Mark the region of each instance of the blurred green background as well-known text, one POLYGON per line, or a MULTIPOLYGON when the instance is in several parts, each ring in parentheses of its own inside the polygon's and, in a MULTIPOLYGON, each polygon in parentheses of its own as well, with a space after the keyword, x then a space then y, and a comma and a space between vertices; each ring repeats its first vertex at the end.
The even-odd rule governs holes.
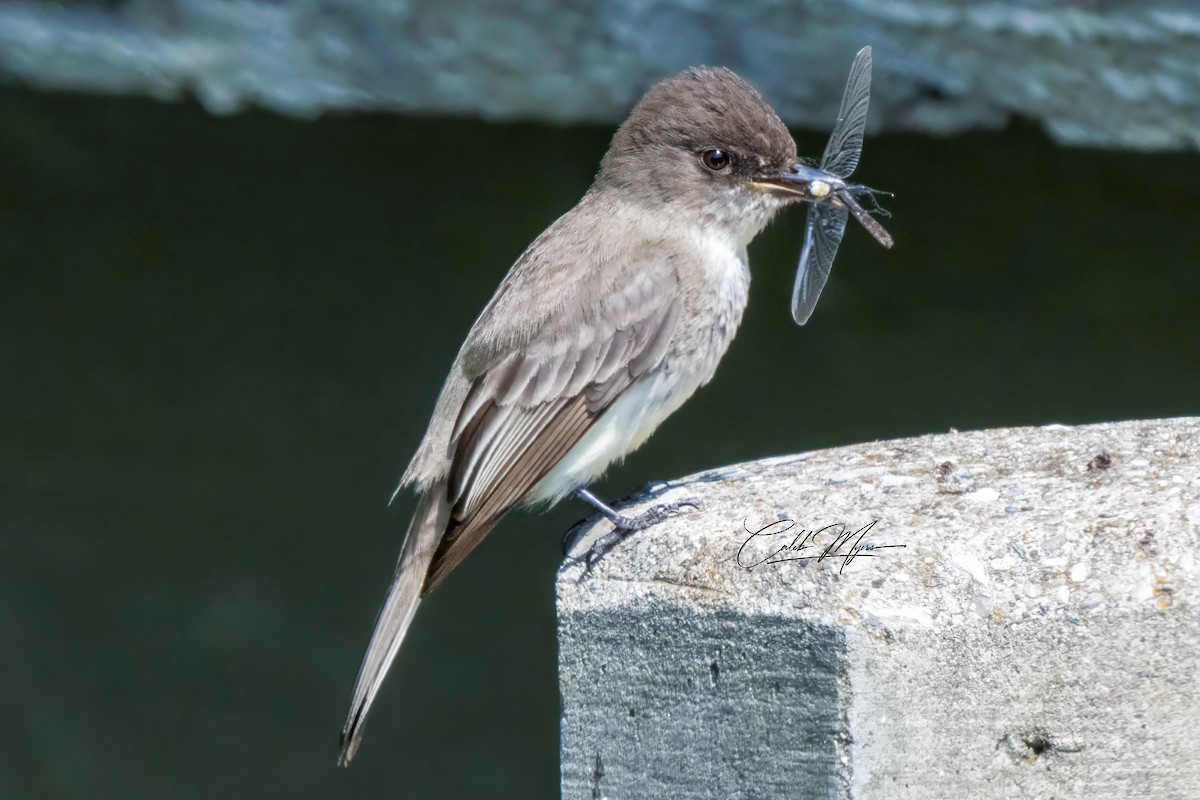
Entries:
MULTIPOLYGON (((561 532, 586 512, 572 502, 543 515, 513 514, 421 610, 349 771, 335 768, 337 738, 357 669, 412 506, 409 496, 385 503, 422 434, 439 385, 468 327, 522 247, 585 191, 612 130, 359 115, 302 122, 254 112, 217 120, 190 104, 0 90, 0 705, 0 798, 180 798, 253 797, 551 798, 558 795, 554 585, 561 532)), ((1199 157, 1061 150, 1028 126, 943 140, 911 136, 869 137, 859 179, 894 191, 891 253, 851 225, 826 294, 807 328, 793 326, 787 306, 804 216, 794 209, 751 246, 754 281, 746 321, 715 379, 598 490, 604 496, 731 462, 873 439, 969 428, 1196 414, 1200 397, 1199 157)), ((825 134, 798 131, 801 152, 819 155, 825 134)))

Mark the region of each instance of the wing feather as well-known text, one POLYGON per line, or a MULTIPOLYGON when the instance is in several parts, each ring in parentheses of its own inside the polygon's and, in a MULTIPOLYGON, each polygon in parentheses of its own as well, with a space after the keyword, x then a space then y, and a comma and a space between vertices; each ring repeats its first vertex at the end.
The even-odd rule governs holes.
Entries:
POLYGON ((565 402, 560 401, 553 420, 542 429, 537 447, 526 448, 514 461, 505 464, 504 480, 494 483, 491 491, 471 513, 461 520, 452 514, 449 526, 434 555, 422 593, 426 594, 436 588, 445 578, 486 536, 506 512, 562 458, 594 422, 595 416, 588 411, 583 397, 577 397, 565 402))
POLYGON ((424 592, 432 590, 486 536, 506 511, 523 498, 569 451, 625 390, 663 360, 678 321, 682 302, 673 270, 642 271, 629 287, 610 296, 608 305, 593 320, 577 322, 570 334, 549 331, 519 351, 507 353, 476 377, 454 426, 453 455, 446 491, 451 507, 450 521, 428 572, 424 592))

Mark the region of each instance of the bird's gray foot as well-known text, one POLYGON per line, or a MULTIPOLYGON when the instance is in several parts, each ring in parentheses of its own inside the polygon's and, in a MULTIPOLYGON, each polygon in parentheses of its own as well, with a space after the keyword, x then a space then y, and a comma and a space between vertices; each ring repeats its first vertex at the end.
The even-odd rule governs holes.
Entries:
POLYGON ((634 533, 656 525, 670 517, 682 513, 683 509, 701 510, 700 503, 692 498, 654 507, 635 517, 628 517, 618 514, 618 519, 612 520, 614 524, 613 530, 595 542, 589 550, 584 560, 588 571, 618 544, 634 533))
MULTIPOLYGON (((597 498, 587 490, 582 488, 575 491, 576 496, 593 506, 613 524, 613 530, 596 541, 589 550, 584 559, 588 572, 606 554, 631 534, 656 525, 670 517, 681 513, 684 509, 701 510, 701 505, 697 499, 686 499, 654 507, 634 517, 628 517, 617 512, 597 498)), ((567 533, 570 538, 575 529, 567 533)), ((568 543, 564 538, 564 546, 568 543)))

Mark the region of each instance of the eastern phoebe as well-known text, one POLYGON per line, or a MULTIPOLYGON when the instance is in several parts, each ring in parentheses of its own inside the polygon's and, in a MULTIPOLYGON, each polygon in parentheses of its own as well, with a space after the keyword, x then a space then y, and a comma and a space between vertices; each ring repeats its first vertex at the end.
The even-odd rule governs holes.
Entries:
POLYGON ((622 530, 638 529, 663 515, 626 520, 585 490, 608 466, 640 446, 660 423, 712 377, 741 320, 750 281, 746 247, 780 209, 797 200, 813 200, 808 185, 819 178, 837 179, 798 160, 794 139, 772 108, 755 89, 726 68, 693 68, 657 84, 647 92, 615 134, 592 186, 575 206, 540 235, 517 260, 467 335, 442 389, 425 436, 399 484, 417 492, 417 506, 357 680, 349 716, 342 731, 340 764, 348 764, 359 746, 365 718, 422 597, 438 586, 514 505, 549 505, 573 493, 594 504, 622 530))

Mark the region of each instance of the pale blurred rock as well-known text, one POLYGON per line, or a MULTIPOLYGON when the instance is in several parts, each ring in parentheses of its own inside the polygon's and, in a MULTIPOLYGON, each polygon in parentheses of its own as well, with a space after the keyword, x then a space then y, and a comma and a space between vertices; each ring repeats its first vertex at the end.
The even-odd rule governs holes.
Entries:
MULTIPOLYGON (((739 465, 675 482, 652 500, 643 499, 625 513, 687 497, 700 499, 704 510, 679 515, 620 544, 588 573, 579 563, 566 562, 558 578, 563 798, 1012 798, 1200 798, 1200 519, 1200 417, 1093 425, 992 430, 871 443, 739 465), (836 557, 754 565, 806 530, 843 522, 851 532, 873 523, 862 544, 901 545, 847 561, 836 557), (749 535, 778 519, 793 519, 798 527, 774 537, 749 535)), ((610 525, 593 521, 572 551, 577 556, 610 525)), ((814 556, 831 540, 826 536, 794 556, 814 556)))
POLYGON ((1195 148, 1200 140, 1200 8, 1194 0, 1117 0, 1096 4, 1028 0, 1019 4, 957 0, 755 0, 736 4, 675 0, 554 4, 525 0, 474 3, 403 0, 149 0, 63 4, 25 0, 0 0, 0 76, 35 86, 175 97, 190 91, 213 113, 229 113, 253 103, 287 114, 313 115, 327 109, 377 109, 571 121, 618 121, 650 82, 700 63, 729 65, 760 87, 790 125, 823 130, 831 128, 851 57, 865 43, 875 46, 876 88, 872 101, 871 130, 911 130, 945 134, 970 128, 1002 126, 1013 114, 1036 120, 1063 143, 1149 150, 1195 148))

